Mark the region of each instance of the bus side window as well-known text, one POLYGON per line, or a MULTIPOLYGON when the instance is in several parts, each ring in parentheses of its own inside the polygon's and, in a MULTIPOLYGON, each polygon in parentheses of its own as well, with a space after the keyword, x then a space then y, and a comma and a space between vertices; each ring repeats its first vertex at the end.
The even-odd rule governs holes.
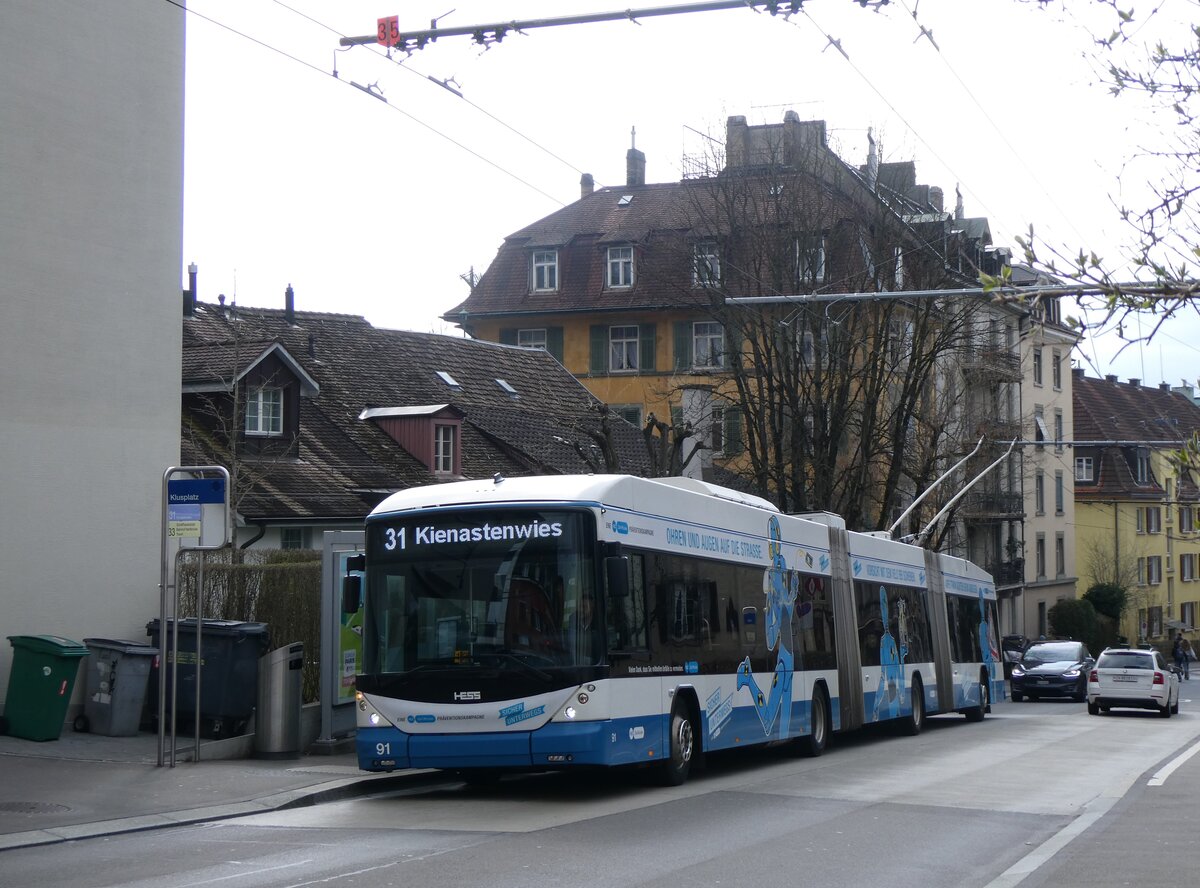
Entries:
POLYGON ((644 577, 644 559, 642 555, 635 553, 629 557, 629 594, 623 598, 609 598, 608 603, 608 619, 609 649, 615 651, 645 650, 647 646, 646 625, 646 597, 644 577))

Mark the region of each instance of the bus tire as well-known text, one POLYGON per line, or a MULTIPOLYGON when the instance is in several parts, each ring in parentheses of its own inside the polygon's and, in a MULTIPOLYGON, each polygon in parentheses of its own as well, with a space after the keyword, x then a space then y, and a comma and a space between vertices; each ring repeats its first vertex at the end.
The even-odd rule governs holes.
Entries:
POLYGON ((990 690, 986 670, 981 670, 979 683, 980 703, 979 707, 972 707, 963 711, 968 721, 975 722, 981 721, 984 719, 986 712, 990 710, 990 690))
POLYGON ((696 734, 693 723, 687 711, 687 707, 677 703, 672 709, 670 718, 667 757, 660 767, 660 780, 664 786, 679 786, 687 780, 696 751, 696 734))
POLYGON ((914 676, 911 692, 911 712, 902 718, 900 724, 901 731, 904 735, 911 736, 919 735, 924 725, 925 715, 923 685, 919 676, 914 676))
POLYGON ((809 733, 799 738, 797 742, 798 749, 805 757, 819 757, 824 751, 828 743, 830 727, 830 708, 827 695, 823 685, 818 685, 814 691, 810 711, 809 733))

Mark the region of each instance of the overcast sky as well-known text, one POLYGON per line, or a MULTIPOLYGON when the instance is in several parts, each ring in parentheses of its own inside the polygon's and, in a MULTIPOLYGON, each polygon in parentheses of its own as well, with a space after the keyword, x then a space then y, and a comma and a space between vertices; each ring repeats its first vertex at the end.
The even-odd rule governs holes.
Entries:
MULTIPOLYGON (((1124 168, 1152 131, 1135 102, 1109 97, 1084 58, 1092 3, 1075 2, 1070 13, 1011 0, 902 0, 875 12, 851 0, 811 0, 790 20, 742 9, 529 30, 484 49, 465 37, 446 37, 409 57, 371 45, 342 50, 338 37, 375 34, 378 17, 398 14, 401 30, 425 29, 436 16, 443 28, 637 7, 626 0, 286 0, 188 0, 184 260, 199 265, 201 299, 225 295, 244 305, 281 307, 290 282, 300 309, 361 314, 377 326, 454 333, 439 317, 468 295, 463 275, 483 273, 505 236, 579 198, 579 174, 589 171, 599 185, 621 185, 634 127, 637 147, 647 155, 647 182, 678 181, 686 156, 704 154, 706 136, 723 140, 726 116, 745 115, 751 124, 780 122, 786 110, 827 123, 831 144, 849 164, 865 163, 868 127, 874 130, 884 161, 915 161, 918 181, 944 188, 949 210, 960 187, 968 216, 988 216, 996 245, 1016 247, 1013 238, 1033 225, 1040 237, 1073 255, 1081 247, 1114 257, 1124 234, 1112 203, 1137 206, 1146 175, 1124 168), (432 80, 449 81, 461 98, 432 80)), ((1200 325, 1190 319, 1170 322, 1151 345, 1115 355, 1112 337, 1087 342, 1078 355, 1089 371, 1174 383, 1197 380, 1200 325)), ((675 5, 673 0, 653 0, 642 7, 675 5)), ((165 2, 165 14, 186 14, 165 2)))

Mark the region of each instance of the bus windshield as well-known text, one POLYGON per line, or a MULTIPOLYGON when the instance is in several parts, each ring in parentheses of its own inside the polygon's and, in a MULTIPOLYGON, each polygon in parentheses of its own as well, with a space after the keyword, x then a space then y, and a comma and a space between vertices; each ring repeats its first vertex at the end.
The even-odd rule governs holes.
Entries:
POLYGON ((427 667, 445 668, 517 664, 538 670, 558 666, 576 666, 601 662, 603 643, 595 594, 595 529, 591 513, 538 509, 486 510, 387 517, 369 525, 363 673, 404 673, 427 667))

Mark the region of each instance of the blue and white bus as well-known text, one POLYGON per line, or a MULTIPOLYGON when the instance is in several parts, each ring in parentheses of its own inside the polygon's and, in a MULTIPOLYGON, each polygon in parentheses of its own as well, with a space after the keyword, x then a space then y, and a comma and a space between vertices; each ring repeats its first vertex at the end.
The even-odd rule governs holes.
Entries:
POLYGON ((789 741, 809 755, 820 755, 832 733, 890 720, 915 735, 930 714, 959 712, 976 721, 1005 693, 998 646, 995 588, 990 576, 971 563, 871 534, 849 532, 836 515, 785 516, 765 500, 691 479, 588 475, 467 481, 405 490, 386 498, 366 521, 365 581, 350 577, 345 589, 348 609, 363 606, 363 666, 356 678, 357 748, 360 767, 371 772, 410 768, 456 769, 471 780, 510 770, 654 764, 667 784, 681 783, 698 757, 709 751, 789 741))

